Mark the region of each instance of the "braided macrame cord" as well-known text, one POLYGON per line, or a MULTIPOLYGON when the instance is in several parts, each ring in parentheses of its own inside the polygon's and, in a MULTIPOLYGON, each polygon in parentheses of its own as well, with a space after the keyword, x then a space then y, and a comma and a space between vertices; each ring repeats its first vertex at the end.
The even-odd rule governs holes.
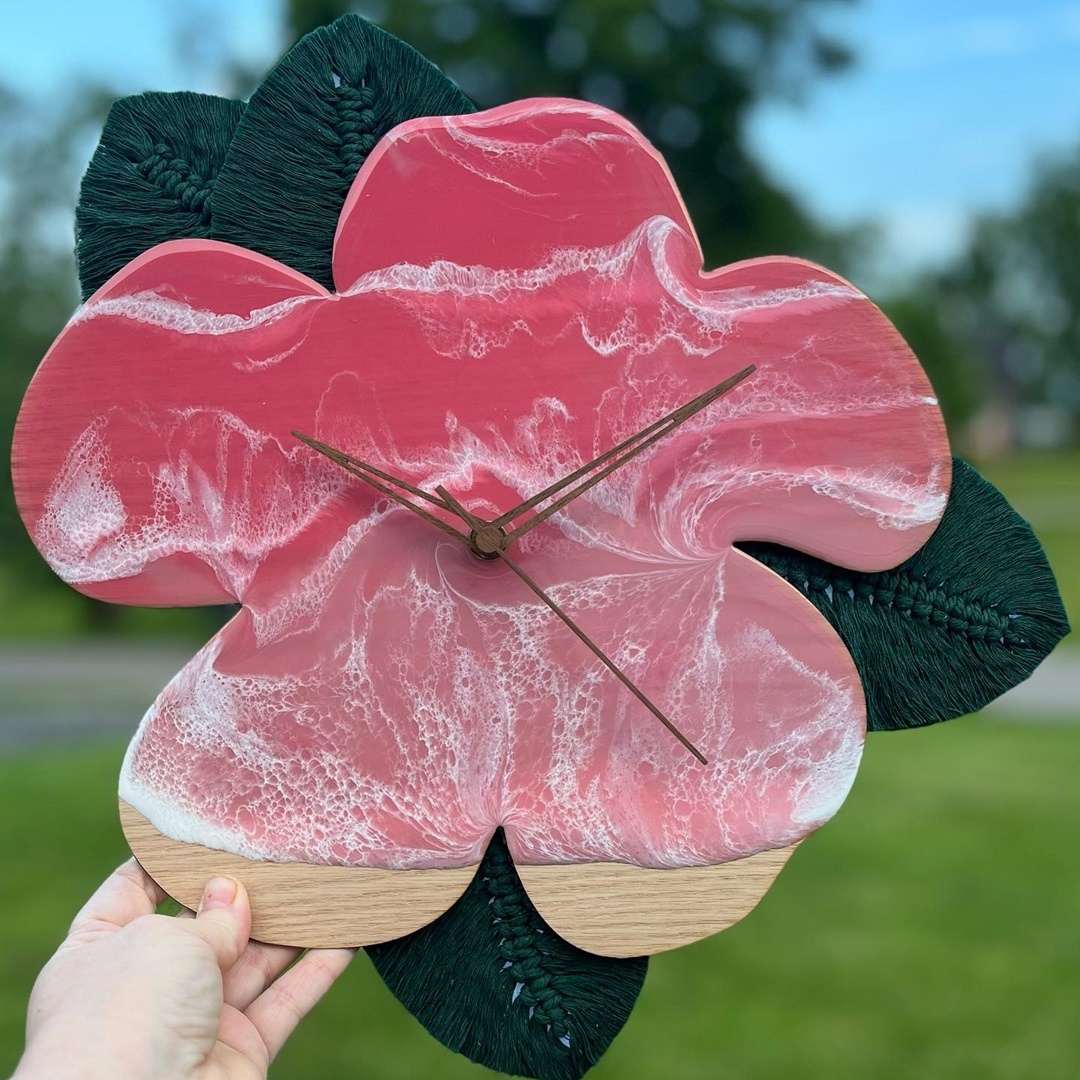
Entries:
POLYGON ((198 215, 200 222, 208 228, 212 218, 210 201, 214 180, 198 176, 184 158, 178 157, 166 143, 159 143, 154 146, 152 155, 137 165, 138 170, 148 182, 160 188, 165 198, 173 200, 182 211, 198 215))

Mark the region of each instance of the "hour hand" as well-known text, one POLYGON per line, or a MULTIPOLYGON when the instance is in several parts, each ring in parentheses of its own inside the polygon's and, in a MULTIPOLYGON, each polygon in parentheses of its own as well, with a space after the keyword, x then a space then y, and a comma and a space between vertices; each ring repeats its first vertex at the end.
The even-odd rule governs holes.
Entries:
POLYGON ((495 519, 494 524, 507 527, 512 519, 550 497, 565 492, 561 497, 518 526, 508 532, 509 539, 515 539, 539 524, 615 470, 668 434, 755 372, 757 366, 749 365, 734 375, 633 435, 561 480, 551 485, 513 509, 495 519), (566 492, 570 484, 580 480, 577 486, 566 492), (599 471, 594 471, 602 465, 606 466, 599 471))
POLYGON ((290 433, 299 440, 337 464, 354 476, 364 481, 389 498, 406 507, 425 520, 462 542, 469 543, 469 538, 452 525, 427 511, 391 488, 388 484, 393 484, 444 510, 452 509, 445 503, 422 489, 309 436, 294 430, 290 433))

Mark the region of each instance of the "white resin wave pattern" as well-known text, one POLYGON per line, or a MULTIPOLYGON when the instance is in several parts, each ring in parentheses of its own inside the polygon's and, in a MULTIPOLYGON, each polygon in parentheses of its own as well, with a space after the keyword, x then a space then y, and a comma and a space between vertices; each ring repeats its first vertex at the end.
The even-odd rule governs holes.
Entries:
POLYGON ((738 539, 775 540, 856 569, 887 569, 920 547, 943 511, 950 475, 940 416, 927 381, 897 334, 863 295, 831 273, 793 259, 759 260, 703 275, 695 239, 662 164, 626 123, 595 107, 525 105, 470 117, 411 122, 379 145, 350 196, 336 243, 334 296, 265 258, 211 242, 180 241, 141 258, 78 311, 35 381, 30 410, 67 399, 55 453, 36 456, 28 526, 56 572, 92 594, 129 603, 243 602, 243 610, 174 679, 146 715, 124 763, 120 794, 170 837, 263 858, 403 869, 474 864, 500 825, 520 862, 624 861, 654 867, 712 864, 796 841, 833 814, 852 785, 865 728, 861 689, 849 655, 818 612, 783 581, 730 546, 738 539), (512 555, 709 759, 702 767, 502 563, 481 563, 457 542, 294 439, 297 429, 426 490, 443 484, 475 514, 498 515, 749 364, 755 374, 512 544, 512 555), (77 382, 90 356, 111 356, 112 378, 77 382))

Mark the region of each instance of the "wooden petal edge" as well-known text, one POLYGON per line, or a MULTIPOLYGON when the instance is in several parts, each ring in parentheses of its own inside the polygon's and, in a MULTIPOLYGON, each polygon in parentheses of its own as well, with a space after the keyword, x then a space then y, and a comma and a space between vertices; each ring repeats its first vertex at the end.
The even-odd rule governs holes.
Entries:
MULTIPOLYGON (((478 867, 402 871, 259 861, 165 837, 135 808, 120 799, 120 821, 130 848, 144 869, 168 894, 188 908, 196 908, 205 882, 217 873, 243 881, 252 903, 252 938, 266 942, 308 948, 365 946, 405 936, 435 920, 463 894, 478 867)), ((714 866, 656 870, 615 863, 517 866, 518 876, 542 918, 570 943, 595 954, 617 957, 643 956, 673 949, 727 929, 754 909, 798 845, 794 845, 714 866)))
POLYGON ((145 870, 170 896, 191 909, 196 907, 207 879, 219 873, 243 881, 252 905, 252 937, 263 942, 304 947, 352 947, 378 943, 407 935, 436 919, 457 901, 475 875, 478 864, 461 868, 401 871, 252 860, 195 844, 179 842, 164 836, 139 812, 121 799, 119 803, 121 825, 131 850, 145 870))
POLYGON ((618 863, 517 866, 519 877, 537 911, 560 935, 581 949, 597 954, 621 958, 659 953, 685 945, 725 930, 754 909, 794 851, 798 844, 718 865, 670 869, 649 869, 618 863))

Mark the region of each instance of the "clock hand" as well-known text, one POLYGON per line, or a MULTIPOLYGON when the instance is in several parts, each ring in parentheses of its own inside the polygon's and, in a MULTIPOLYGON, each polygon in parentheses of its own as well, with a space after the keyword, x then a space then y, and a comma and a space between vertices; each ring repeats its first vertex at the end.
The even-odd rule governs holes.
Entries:
MULTIPOLYGON (((584 481, 517 527, 507 533, 507 541, 515 540, 548 518, 611 473, 703 409, 722 394, 742 381, 757 369, 753 364, 738 373, 687 404, 666 420, 663 427, 656 429, 656 425, 651 425, 652 434, 584 481)), ((651 429, 638 433, 637 439, 651 429)), ((501 523, 501 519, 497 519, 492 524, 501 523)))
POLYGON ((292 430, 293 436, 339 465, 352 475, 363 480, 382 493, 415 513, 448 534, 465 543, 469 543, 470 539, 458 529, 408 500, 375 478, 380 477, 406 488, 445 510, 447 506, 428 493, 313 438, 292 430))
MULTIPOLYGON (((669 425, 673 428, 706 406, 722 394, 736 385, 756 370, 755 365, 750 365, 732 377, 649 425, 560 480, 550 485, 521 504, 493 519, 492 524, 504 527, 513 519, 555 494, 642 439, 669 425)), ((667 429, 656 436, 667 433, 667 429)))
MULTIPOLYGON (((702 754, 660 711, 555 602, 506 552, 502 544, 497 544, 493 549, 494 557, 500 558, 536 595, 594 654, 667 729, 703 764, 708 764, 707 760, 702 754)), ((492 522, 487 522, 472 515, 442 486, 437 486, 436 491, 447 506, 461 517, 471 528, 475 536, 480 537, 494 529, 503 532, 492 522)))

